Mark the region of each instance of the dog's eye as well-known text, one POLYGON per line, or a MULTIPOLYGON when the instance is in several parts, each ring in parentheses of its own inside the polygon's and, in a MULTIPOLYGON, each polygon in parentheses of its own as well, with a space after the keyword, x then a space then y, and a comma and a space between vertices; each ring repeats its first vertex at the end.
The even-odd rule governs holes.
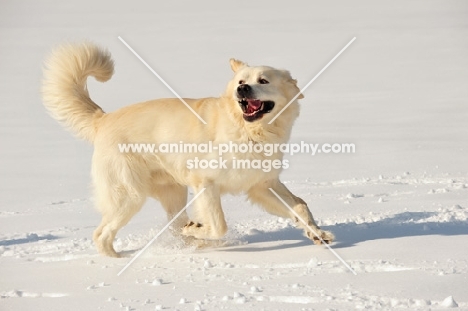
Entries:
POLYGON ((266 80, 267 79, 261 78, 258 80, 259 85, 260 84, 267 84, 270 82, 266 80))
POLYGON ((240 85, 245 83, 245 81, 243 80, 239 80, 239 83, 240 85))

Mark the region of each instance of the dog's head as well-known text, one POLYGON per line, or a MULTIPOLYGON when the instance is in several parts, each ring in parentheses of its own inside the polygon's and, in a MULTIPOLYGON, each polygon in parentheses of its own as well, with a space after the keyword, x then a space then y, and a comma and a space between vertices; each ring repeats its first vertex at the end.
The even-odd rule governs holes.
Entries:
MULTIPOLYGON (((238 103, 239 107, 239 112, 245 121, 250 123, 257 122, 267 123, 273 118, 295 97, 293 104, 282 113, 287 114, 286 110, 298 110, 296 100, 304 97, 297 86, 297 81, 293 79, 288 71, 280 70, 266 66, 251 67, 244 63, 235 59, 231 59, 230 63, 235 75, 228 85, 226 95, 238 103)), ((298 115, 296 111, 292 119, 298 115)))

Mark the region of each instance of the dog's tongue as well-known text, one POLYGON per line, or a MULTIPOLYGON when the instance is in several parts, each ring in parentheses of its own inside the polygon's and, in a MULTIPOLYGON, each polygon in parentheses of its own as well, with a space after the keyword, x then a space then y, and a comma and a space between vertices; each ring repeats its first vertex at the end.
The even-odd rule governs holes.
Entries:
POLYGON ((256 99, 249 99, 247 100, 248 104, 248 112, 250 113, 260 109, 262 102, 260 100, 256 99))

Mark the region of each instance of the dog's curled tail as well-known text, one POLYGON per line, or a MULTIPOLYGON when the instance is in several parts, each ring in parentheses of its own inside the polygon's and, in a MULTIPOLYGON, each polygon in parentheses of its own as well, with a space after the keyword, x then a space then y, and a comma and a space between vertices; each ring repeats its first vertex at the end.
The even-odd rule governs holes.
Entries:
POLYGON ((114 65, 109 52, 100 48, 89 42, 78 44, 68 44, 60 46, 54 50, 48 59, 45 64, 42 91, 43 102, 45 106, 54 118, 71 130, 80 138, 93 142, 96 134, 97 124, 105 112, 95 103, 90 99, 87 87, 87 77, 91 75, 101 82, 109 80, 113 74, 114 69, 114 65))

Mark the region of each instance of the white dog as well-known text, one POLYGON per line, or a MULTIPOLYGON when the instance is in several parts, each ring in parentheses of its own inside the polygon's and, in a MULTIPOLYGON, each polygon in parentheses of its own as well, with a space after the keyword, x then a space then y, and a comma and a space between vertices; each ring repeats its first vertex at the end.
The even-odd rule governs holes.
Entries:
MULTIPOLYGON (((44 104, 52 116, 69 128, 78 136, 94 144, 95 149, 92 161, 92 175, 97 207, 102 214, 102 221, 94 233, 93 239, 99 251, 108 256, 119 257, 112 245, 116 234, 141 208, 148 196, 159 200, 166 211, 170 220, 187 204, 187 185, 197 193, 204 189, 195 202, 196 220, 191 222, 185 212, 174 222, 176 230, 183 235, 200 239, 218 239, 226 233, 227 228, 219 196, 225 193, 247 193, 251 202, 259 204, 269 213, 283 217, 292 218, 317 245, 322 240, 329 244, 334 238, 331 233, 320 229, 316 224, 305 202, 291 193, 278 179, 281 168, 275 167, 268 171, 257 169, 214 168, 206 169, 190 167, 186 164, 195 158, 209 160, 217 159, 217 153, 124 153, 118 148, 119 144, 139 143, 158 144, 183 142, 193 144, 213 143, 260 144, 287 143, 292 126, 299 110, 296 100, 269 125, 269 121, 300 91, 288 72, 264 66, 251 67, 238 60, 231 59, 231 67, 235 74, 228 84, 224 95, 219 98, 185 99, 188 104, 207 124, 202 123, 179 99, 160 99, 132 105, 111 113, 106 113, 90 99, 86 85, 87 79, 90 75, 103 82, 111 78, 113 71, 113 63, 109 53, 90 43, 65 45, 56 49, 46 63, 42 92, 44 104), (269 189, 273 189, 308 225, 304 225, 269 189)), ((222 155, 231 165, 234 159, 282 161, 283 156, 279 151, 268 157, 263 154, 233 151, 222 155)))

